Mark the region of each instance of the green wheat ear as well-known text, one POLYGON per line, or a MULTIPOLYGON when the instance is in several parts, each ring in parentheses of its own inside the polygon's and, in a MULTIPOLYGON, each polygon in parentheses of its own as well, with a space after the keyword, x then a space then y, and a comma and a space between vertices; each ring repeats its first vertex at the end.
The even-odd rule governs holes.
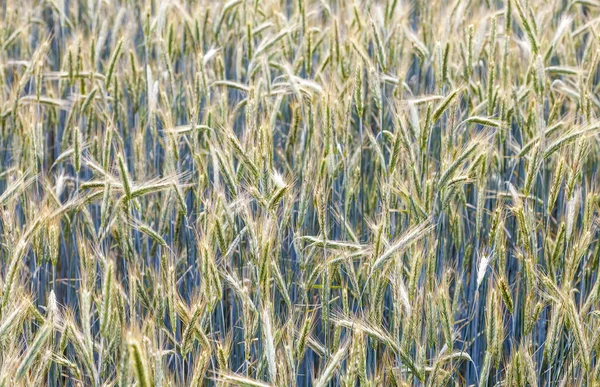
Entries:
POLYGON ((143 387, 148 387, 152 386, 149 375, 145 357, 141 344, 138 339, 130 338, 128 343, 129 351, 129 355, 133 364, 133 368, 135 372, 138 383, 143 387))

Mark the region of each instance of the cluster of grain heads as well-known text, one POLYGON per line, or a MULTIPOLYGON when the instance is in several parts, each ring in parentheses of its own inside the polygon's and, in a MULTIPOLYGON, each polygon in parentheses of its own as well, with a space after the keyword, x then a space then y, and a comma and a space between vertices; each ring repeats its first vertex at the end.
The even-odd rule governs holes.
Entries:
POLYGON ((134 0, 113 2, 6 0, 0 9, 0 385, 275 386, 438 386, 442 385, 589 386, 600 384, 600 281, 600 193, 598 189, 600 50, 596 2, 549 0, 284 0, 178 1, 134 0))

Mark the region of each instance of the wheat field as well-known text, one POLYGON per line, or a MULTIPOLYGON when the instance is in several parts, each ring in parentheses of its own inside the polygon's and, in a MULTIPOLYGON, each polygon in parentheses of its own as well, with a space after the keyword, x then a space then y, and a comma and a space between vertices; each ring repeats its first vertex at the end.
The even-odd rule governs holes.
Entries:
POLYGON ((0 16, 0 386, 304 386, 600 386, 600 172, 600 1, 584 0, 2 0, 0 16))

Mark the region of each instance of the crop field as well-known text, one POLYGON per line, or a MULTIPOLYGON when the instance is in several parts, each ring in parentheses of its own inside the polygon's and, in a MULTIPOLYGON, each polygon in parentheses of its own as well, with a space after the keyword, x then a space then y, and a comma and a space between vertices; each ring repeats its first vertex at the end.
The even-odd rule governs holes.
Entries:
POLYGON ((0 386, 244 386, 248 387, 465 386, 600 386, 600 1, 589 0, 0 0, 0 386))

